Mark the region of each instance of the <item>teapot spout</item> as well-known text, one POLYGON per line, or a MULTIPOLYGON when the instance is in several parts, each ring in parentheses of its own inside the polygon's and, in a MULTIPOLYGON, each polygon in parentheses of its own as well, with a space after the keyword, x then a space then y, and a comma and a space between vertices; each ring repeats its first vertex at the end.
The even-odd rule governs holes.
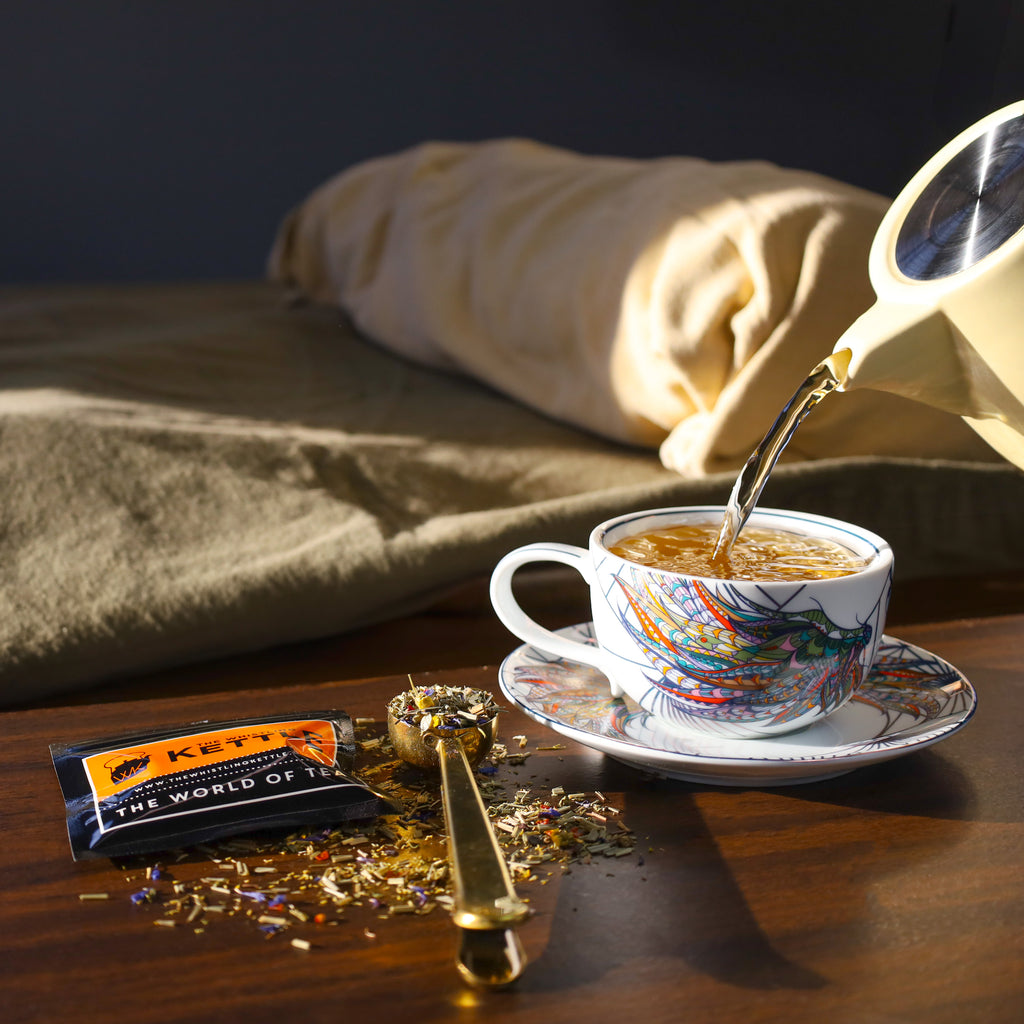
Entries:
POLYGON ((827 361, 839 383, 836 390, 849 391, 858 388, 870 388, 903 396, 962 417, 994 450, 1024 470, 1024 403, 942 310, 878 302, 845 331, 827 361))
POLYGON ((838 391, 866 388, 897 394, 960 416, 974 417, 993 415, 992 411, 979 408, 978 397, 974 392, 971 373, 965 371, 966 342, 941 310, 878 301, 854 322, 840 338, 829 361, 840 382, 838 391))

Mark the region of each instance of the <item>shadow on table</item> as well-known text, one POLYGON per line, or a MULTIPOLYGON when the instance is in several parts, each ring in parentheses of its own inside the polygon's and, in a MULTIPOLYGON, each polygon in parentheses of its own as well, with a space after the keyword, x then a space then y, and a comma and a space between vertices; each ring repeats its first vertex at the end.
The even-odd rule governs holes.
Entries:
MULTIPOLYGON (((761 925, 745 890, 752 878, 758 879, 755 906, 770 906, 777 920, 779 899, 801 882, 772 874, 792 855, 808 880, 832 869, 820 863, 820 855, 790 837, 777 849, 741 855, 747 876, 742 887, 732 865, 743 820, 760 818, 760 836, 752 839, 752 848, 776 827, 798 835, 801 828, 831 827, 835 817, 828 807, 843 807, 894 818, 893 824, 881 823, 883 832, 896 827, 895 819, 906 815, 948 821, 950 827, 932 840, 944 846, 961 842, 978 804, 971 780, 956 763, 934 752, 925 751, 888 763, 868 767, 829 781, 777 788, 769 792, 775 797, 807 802, 809 810, 791 813, 758 790, 711 787, 647 777, 606 757, 592 780, 602 791, 626 793, 626 818, 639 839, 632 856, 610 863, 603 871, 597 861, 562 879, 544 951, 522 983, 534 991, 566 991, 603 975, 625 970, 641 979, 646 971, 701 974, 744 990, 812 990, 826 987, 832 980, 782 955, 761 925), (715 834, 716 825, 728 829, 733 853, 728 858, 715 834)), ((887 868, 881 862, 862 865, 866 874, 844 872, 843 897, 856 903, 862 898, 857 888, 887 868)), ((801 918, 790 923, 798 931, 814 932, 815 923, 801 918)), ((854 857, 864 838, 849 837, 854 857)))
POLYGON ((824 987, 828 980, 779 954, 762 930, 693 797, 699 786, 659 780, 638 787, 636 771, 606 758, 600 782, 609 792, 628 791, 629 826, 637 825, 638 841, 632 856, 609 862, 605 870, 597 859, 562 879, 545 951, 521 983, 532 991, 567 991, 607 973, 626 970, 641 983, 646 972, 653 970, 664 977, 664 962, 682 978, 688 971, 710 976, 726 984, 752 990, 809 990, 824 987), (672 791, 671 813, 658 816, 656 838, 648 841, 646 824, 665 802, 663 789, 672 791))
POLYGON ((1024 823, 1024 783, 1016 763, 1008 763, 1004 752, 1010 747, 1001 741, 986 744, 979 733, 979 739, 959 746, 956 758, 945 750, 928 749, 894 760, 862 768, 836 779, 787 788, 785 793, 793 798, 887 814, 905 814, 941 820, 969 822, 1024 823))
POLYGON ((979 806, 977 793, 971 780, 956 763, 938 753, 926 750, 899 759, 864 767, 834 779, 788 787, 784 791, 788 797, 885 814, 906 814, 943 820, 970 821, 976 818, 979 806))

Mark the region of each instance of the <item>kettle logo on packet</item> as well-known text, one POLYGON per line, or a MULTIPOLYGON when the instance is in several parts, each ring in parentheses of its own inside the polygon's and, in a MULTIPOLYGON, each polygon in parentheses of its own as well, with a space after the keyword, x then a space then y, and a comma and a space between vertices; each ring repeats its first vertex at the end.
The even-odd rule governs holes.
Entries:
POLYGON ((150 760, 149 753, 143 752, 121 752, 104 762, 104 767, 109 770, 111 784, 116 786, 133 778, 148 767, 150 760))

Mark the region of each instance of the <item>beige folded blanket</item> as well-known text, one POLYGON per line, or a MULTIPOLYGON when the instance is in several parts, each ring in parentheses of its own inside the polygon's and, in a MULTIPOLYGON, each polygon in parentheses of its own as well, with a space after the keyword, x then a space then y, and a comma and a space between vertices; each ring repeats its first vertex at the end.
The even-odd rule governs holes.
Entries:
MULTIPOLYGON (((468 373, 544 413, 618 441, 659 448, 663 464, 688 476, 700 476, 741 465, 798 384, 874 297, 867 276, 867 251, 887 202, 880 197, 821 176, 757 162, 719 163, 679 157, 646 161, 582 156, 524 140, 506 140, 475 144, 432 143, 356 166, 320 186, 282 224, 270 260, 270 274, 317 300, 340 304, 371 339, 426 365, 468 373)), ((957 418, 890 395, 862 391, 829 399, 808 418, 789 447, 789 459, 871 455, 993 460, 997 457, 957 418)))

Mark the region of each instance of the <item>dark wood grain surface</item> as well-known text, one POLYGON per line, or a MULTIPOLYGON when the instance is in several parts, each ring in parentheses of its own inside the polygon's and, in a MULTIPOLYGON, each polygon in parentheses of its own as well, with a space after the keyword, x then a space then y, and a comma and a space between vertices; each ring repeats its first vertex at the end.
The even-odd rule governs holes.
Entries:
MULTIPOLYGON (((0 716, 3 842, 0 848, 0 1020, 21 1021, 109 1021, 125 1024, 188 1021, 561 1021, 820 1022, 995 1024, 1024 1020, 1024 743, 1024 615, 906 624, 899 635, 949 659, 973 681, 980 707, 967 727, 936 747, 824 782, 767 790, 723 788, 657 780, 568 741, 551 751, 553 734, 515 711, 507 713, 502 732, 527 735, 532 755, 523 767, 501 766, 518 783, 604 793, 639 839, 631 856, 595 860, 521 888, 536 912, 520 931, 531 963, 511 990, 477 993, 462 986, 453 967, 455 931, 444 913, 377 920, 354 915, 339 927, 311 933, 313 949, 298 951, 279 936, 267 940, 242 922, 225 921, 197 935, 190 928, 154 928, 152 908, 131 905, 125 873, 108 860, 73 863, 65 834, 64 807, 47 751, 48 743, 114 733, 133 726, 338 706, 357 716, 382 717, 385 701, 406 685, 403 677, 293 685, 284 662, 277 687, 12 712, 0 716), (107 902, 81 902, 79 893, 110 891, 107 902)), ((445 682, 497 686, 494 668, 444 672, 445 682)))

